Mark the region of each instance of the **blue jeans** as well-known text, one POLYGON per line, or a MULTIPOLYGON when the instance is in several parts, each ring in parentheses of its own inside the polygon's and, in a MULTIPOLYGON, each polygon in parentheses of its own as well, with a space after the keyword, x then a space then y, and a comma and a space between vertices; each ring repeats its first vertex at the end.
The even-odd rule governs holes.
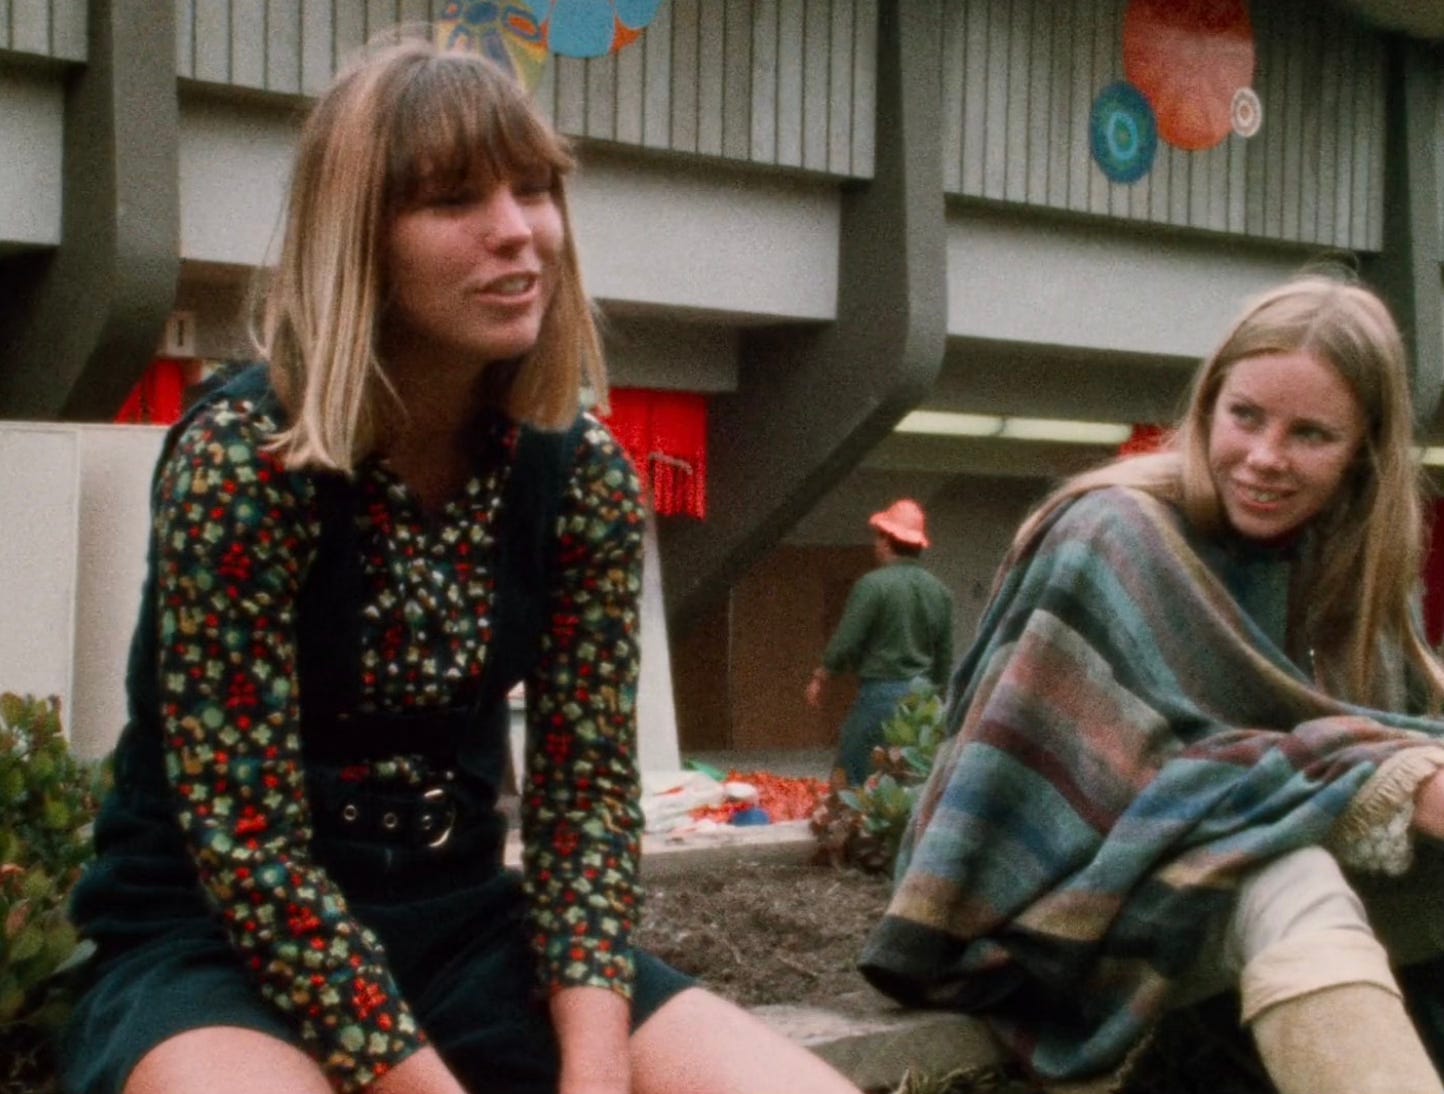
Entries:
POLYGON ((870 760, 873 748, 884 744, 883 726, 894 714, 903 698, 909 694, 914 682, 910 679, 896 680, 866 680, 862 682, 856 699, 840 731, 839 749, 835 766, 842 768, 850 785, 861 785, 872 771, 870 760))

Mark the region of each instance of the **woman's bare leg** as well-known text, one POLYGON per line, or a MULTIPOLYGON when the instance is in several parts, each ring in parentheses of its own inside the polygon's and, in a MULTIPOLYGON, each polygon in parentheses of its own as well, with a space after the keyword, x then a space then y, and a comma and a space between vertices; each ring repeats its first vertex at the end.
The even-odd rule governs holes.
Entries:
POLYGON ((284 1091, 288 1094, 334 1094, 316 1061, 299 1049, 264 1033, 238 1027, 218 1026, 191 1030, 166 1040, 145 1055, 127 1080, 123 1094, 193 1094, 202 1090, 208 1094, 255 1094, 265 1091, 284 1091))
POLYGON ((735 1005, 695 987, 678 994, 656 1011, 631 1038, 632 1094, 856 1094, 858 1089, 833 1068, 735 1005))

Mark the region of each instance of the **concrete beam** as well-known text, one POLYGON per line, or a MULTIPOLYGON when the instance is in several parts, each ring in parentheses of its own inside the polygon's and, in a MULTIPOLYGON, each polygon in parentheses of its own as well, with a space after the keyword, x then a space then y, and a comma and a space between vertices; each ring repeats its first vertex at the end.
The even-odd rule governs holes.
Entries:
POLYGON ((1365 277, 1386 297, 1403 332, 1412 372, 1416 422, 1430 435, 1438 436, 1444 428, 1439 412, 1444 380, 1444 305, 1441 301, 1441 258, 1439 151, 1439 54, 1427 45, 1395 34, 1387 42, 1384 218, 1381 252, 1362 263, 1365 277))
POLYGON ((836 321, 821 327, 744 331, 737 392, 713 400, 709 427, 716 461, 710 470, 708 519, 702 524, 676 522, 664 530, 662 549, 669 620, 684 629, 714 602, 927 394, 943 360, 946 332, 945 212, 942 192, 940 80, 941 9, 936 0, 885 0, 879 7, 876 162, 874 179, 842 193, 836 321))
POLYGON ((179 267, 175 6, 170 0, 89 0, 87 64, 72 75, 65 90, 61 245, 53 252, 10 256, 0 261, 0 418, 102 420, 111 418, 152 357, 173 301, 179 267))

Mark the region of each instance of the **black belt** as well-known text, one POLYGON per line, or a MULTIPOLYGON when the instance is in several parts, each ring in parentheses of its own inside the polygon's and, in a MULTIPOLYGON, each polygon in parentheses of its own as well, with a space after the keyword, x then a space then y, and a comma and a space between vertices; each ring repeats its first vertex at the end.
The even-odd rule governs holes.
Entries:
POLYGON ((453 770, 438 771, 416 786, 378 785, 374 780, 348 781, 335 769, 321 770, 307 781, 314 828, 319 837, 359 842, 387 842, 414 848, 439 849, 445 847, 467 812, 469 794, 463 793, 453 770))
POLYGON ((466 707, 404 714, 358 711, 334 715, 332 721, 307 720, 303 734, 306 779, 315 832, 319 838, 352 844, 373 843, 434 852, 452 843, 459 827, 492 826, 497 792, 506 765, 507 705, 504 696, 493 711, 466 707), (417 765, 420 780, 379 779, 363 772, 378 758, 405 755, 417 765))

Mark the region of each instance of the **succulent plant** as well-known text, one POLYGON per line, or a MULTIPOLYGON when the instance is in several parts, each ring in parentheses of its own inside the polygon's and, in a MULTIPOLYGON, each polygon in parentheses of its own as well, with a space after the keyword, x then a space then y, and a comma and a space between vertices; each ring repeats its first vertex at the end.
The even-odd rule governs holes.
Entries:
POLYGON ((931 686, 921 686, 907 694, 883 728, 885 744, 874 749, 871 759, 874 770, 861 787, 849 788, 835 780, 828 796, 821 802, 811 818, 811 829, 818 838, 817 859, 837 865, 847 862, 878 873, 891 868, 920 787, 930 773, 939 744, 944 738, 942 702, 931 686))
POLYGON ((0 694, 0 859, 0 1031, 19 1024, 51 1029, 66 1013, 64 994, 54 981, 55 973, 83 952, 65 911, 68 895, 90 854, 89 832, 107 773, 105 766, 82 762, 71 753, 61 726, 59 700, 0 694))

